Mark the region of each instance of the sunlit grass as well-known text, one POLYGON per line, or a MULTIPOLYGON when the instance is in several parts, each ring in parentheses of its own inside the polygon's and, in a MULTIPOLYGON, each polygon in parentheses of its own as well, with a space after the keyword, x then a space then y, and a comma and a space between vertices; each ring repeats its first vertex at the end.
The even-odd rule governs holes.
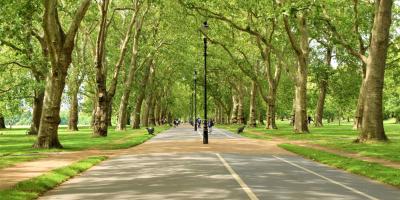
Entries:
POLYGON ((304 147, 299 146, 291 144, 282 144, 278 146, 307 158, 338 168, 343 169, 352 173, 361 175, 390 184, 395 186, 400 187, 400 169, 397 169, 380 165, 380 164, 363 161, 334 154, 310 148, 304 147))
POLYGON ((106 157, 102 156, 98 156, 94 157, 89 157, 65 167, 53 170, 49 172, 34 178, 24 181, 20 182, 12 188, 0 191, 0 199, 15 200, 29 200, 38 198, 40 194, 42 194, 47 191, 57 186, 63 182, 71 178, 97 164, 106 159, 106 157))
MULTIPOLYGON (((309 134, 294 134, 292 125, 291 127, 288 121, 277 121, 278 126, 278 130, 266 130, 264 126, 260 126, 255 128, 246 127, 243 135, 247 137, 262 139, 268 139, 271 137, 281 137, 290 140, 305 140, 309 142, 354 153, 358 153, 365 156, 372 156, 400 162, 400 125, 389 122, 385 122, 385 131, 390 140, 389 142, 385 143, 380 142, 357 144, 352 141, 358 137, 358 131, 352 130, 352 123, 345 122, 340 125, 336 123, 331 124, 325 123, 323 127, 314 127, 313 125, 309 126, 310 132, 309 134), (267 137, 260 137, 260 134, 267 137)), ((220 125, 217 127, 226 129, 236 133, 237 125, 220 125)))
MULTIPOLYGON (((44 157, 47 156, 39 153, 62 151, 76 151, 90 149, 99 149, 103 150, 127 148, 140 144, 151 138, 151 137, 144 128, 135 130, 129 128, 125 131, 117 131, 113 128, 110 128, 107 137, 92 137, 92 129, 85 127, 81 127, 79 131, 75 132, 72 132, 63 127, 59 129, 59 137, 60 141, 64 147, 63 149, 38 149, 32 148, 32 144, 36 141, 36 136, 32 136, 26 135, 26 129, 12 129, 0 130, 0 169, 6 167, 11 166, 17 163, 36 159, 40 157, 44 157)), ((159 126, 155 128, 155 133, 159 133, 167 129, 167 126, 159 126)))

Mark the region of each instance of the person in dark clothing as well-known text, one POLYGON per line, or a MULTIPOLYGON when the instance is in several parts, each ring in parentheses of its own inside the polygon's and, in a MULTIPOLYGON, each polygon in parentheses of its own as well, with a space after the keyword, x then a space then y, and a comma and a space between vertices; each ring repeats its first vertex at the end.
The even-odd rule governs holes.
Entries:
POLYGON ((311 116, 308 116, 307 121, 308 119, 308 124, 312 124, 311 123, 313 120, 311 116))
POLYGON ((208 122, 209 133, 212 133, 212 127, 214 126, 214 122, 212 119, 209 121, 208 122))

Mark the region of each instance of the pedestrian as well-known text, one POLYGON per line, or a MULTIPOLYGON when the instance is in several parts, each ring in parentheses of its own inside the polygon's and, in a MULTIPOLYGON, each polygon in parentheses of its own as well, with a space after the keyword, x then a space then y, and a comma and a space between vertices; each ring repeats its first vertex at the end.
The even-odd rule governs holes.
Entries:
POLYGON ((308 124, 312 124, 311 123, 313 120, 311 116, 308 116, 307 121, 308 119, 308 124))
POLYGON ((214 121, 211 119, 208 123, 209 130, 210 134, 212 132, 212 128, 214 125, 214 121))

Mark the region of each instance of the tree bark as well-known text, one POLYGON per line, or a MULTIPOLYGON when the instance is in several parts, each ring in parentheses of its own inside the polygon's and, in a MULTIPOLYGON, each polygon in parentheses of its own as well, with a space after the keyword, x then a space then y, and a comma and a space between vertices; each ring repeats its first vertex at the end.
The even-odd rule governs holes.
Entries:
POLYGON ((307 133, 309 132, 308 128, 307 109, 307 101, 306 103, 307 95, 307 66, 305 58, 302 58, 299 64, 297 72, 295 91, 295 102, 296 106, 295 110, 295 114, 294 131, 297 133, 307 133))
POLYGON ((149 103, 149 107, 148 111, 149 109, 148 120, 148 125, 151 126, 155 126, 155 105, 156 101, 155 94, 152 94, 149 103))
POLYGON ((156 101, 155 110, 155 120, 157 125, 161 125, 161 98, 156 101))
POLYGON ((108 133, 108 125, 107 121, 108 107, 109 101, 108 103, 106 80, 107 82, 107 70, 105 62, 105 52, 107 33, 107 27, 108 18, 107 20, 109 5, 109 0, 102 0, 100 8, 100 12, 101 16, 99 30, 96 43, 96 56, 95 60, 96 80, 96 98, 97 104, 94 121, 93 132, 93 137, 106 137, 108 133))
POLYGON ((252 81, 250 99, 250 107, 249 126, 251 127, 255 127, 257 126, 256 119, 256 107, 257 89, 257 85, 255 81, 252 81))
POLYGON ((322 127, 323 125, 323 114, 325 101, 327 90, 327 81, 325 80, 321 80, 319 84, 319 88, 320 92, 319 93, 317 105, 315 117, 315 126, 318 127, 322 127))
MULTIPOLYGON (((316 110, 315 119, 314 119, 316 128, 317 127, 322 127, 323 125, 323 116, 325 100, 327 91, 328 81, 329 76, 326 76, 322 78, 319 83, 319 88, 320 92, 319 93, 317 105, 316 110)), ((330 67, 331 66, 332 54, 332 49, 331 47, 327 47, 326 58, 326 65, 330 67)))
MULTIPOLYGON (((140 127, 140 119, 142 104, 145 97, 146 92, 146 88, 149 78, 152 64, 149 65, 145 67, 145 71, 141 82, 140 87, 139 93, 136 102, 135 109, 133 115, 134 115, 132 124, 132 128, 135 129, 139 129, 140 127)), ((151 63, 153 63, 152 61, 151 63)))
POLYGON ((141 121, 142 121, 142 125, 145 127, 148 127, 149 123, 148 124, 149 115, 150 107, 149 109, 150 103, 150 98, 149 96, 146 100, 145 104, 143 105, 144 109, 143 107, 144 110, 141 121))
POLYGON ((235 95, 232 96, 233 105, 232 109, 231 118, 230 122, 233 124, 239 123, 238 122, 238 113, 239 101, 237 96, 235 95))
POLYGON ((242 86, 239 86, 239 90, 237 98, 238 98, 238 102, 237 115, 237 123, 240 124, 245 124, 244 113, 244 109, 243 111, 244 105, 242 104, 244 104, 243 100, 244 98, 243 94, 243 90, 242 86))
POLYGON ((94 123, 96 111, 97 106, 96 103, 97 103, 95 99, 93 101, 93 106, 92 104, 93 108, 92 113, 91 112, 91 117, 90 128, 93 128, 94 127, 94 123))
POLYGON ((362 126, 362 122, 364 105, 364 99, 365 87, 364 89, 365 84, 365 80, 366 72, 364 69, 366 69, 366 64, 363 63, 363 70, 363 74, 361 82, 360 90, 358 98, 354 121, 353 126, 353 130, 360 130, 362 126))
POLYGON ((51 71, 48 75, 46 81, 45 93, 42 113, 37 141, 33 146, 37 148, 62 148, 62 146, 58 139, 58 128, 60 121, 59 111, 60 113, 61 98, 65 84, 68 68, 72 60, 71 56, 74 46, 74 40, 79 26, 90 4, 91 0, 83 0, 70 25, 68 32, 64 33, 58 16, 57 7, 58 1, 44 0, 44 15, 43 19, 44 25, 46 44, 48 46, 51 64, 51 71))
MULTIPOLYGON (((125 130, 126 128, 126 121, 128 101, 130 97, 131 91, 132 86, 138 65, 138 57, 139 41, 142 27, 144 18, 146 11, 141 18, 135 24, 134 30, 135 29, 133 40, 131 62, 128 74, 128 76, 124 84, 124 89, 119 108, 119 116, 118 118, 119 120, 117 124, 117 130, 125 130)), ((133 122, 135 128, 135 121, 134 123, 133 122)))
POLYGON ((298 27, 300 37, 296 38, 295 34, 293 32, 293 28, 289 24, 288 16, 284 16, 284 21, 285 29, 289 38, 292 47, 296 54, 298 62, 298 65, 296 73, 295 96, 295 112, 294 133, 308 133, 307 106, 307 101, 306 103, 307 95, 307 73, 308 63, 309 47, 309 43, 308 30, 304 13, 299 13, 299 16, 297 16, 297 29, 298 27))
POLYGON ((382 100, 383 94, 384 76, 387 54, 391 21, 393 0, 375 0, 375 11, 374 22, 372 32, 370 51, 368 58, 366 75, 364 89, 365 89, 364 106, 362 124, 361 132, 359 137, 360 141, 376 140, 383 141, 388 140, 384 130, 383 121, 383 104, 382 100))
POLYGON ((70 107, 69 118, 68 129, 71 131, 78 131, 78 90, 74 91, 73 91, 70 98, 70 107))
POLYGON ((29 131, 28 132, 29 135, 37 135, 39 130, 40 125, 40 121, 42 113, 43 107, 44 93, 45 95, 44 89, 37 89, 39 90, 35 91, 35 95, 33 99, 33 104, 32 119, 32 123, 29 131))
POLYGON ((142 106, 144 99, 145 93, 142 88, 141 91, 139 91, 139 96, 137 98, 134 112, 133 113, 133 119, 132 128, 134 129, 138 129, 140 128, 140 124, 141 120, 140 121, 141 111, 142 106))
POLYGON ((276 116, 276 105, 275 107, 276 101, 276 96, 277 90, 274 85, 273 87, 270 87, 269 96, 268 106, 267 117, 267 124, 266 128, 269 129, 277 129, 276 120, 275 122, 276 116))
POLYGON ((0 113, 0 129, 5 129, 6 127, 5 123, 5 119, 3 115, 0 113))
MULTIPOLYGON (((120 74, 121 68, 124 62, 125 57, 127 50, 128 44, 132 36, 133 31, 135 34, 138 30, 133 30, 137 22, 137 18, 139 15, 139 11, 141 7, 138 0, 134 0, 134 9, 135 11, 130 22, 124 38, 122 41, 121 47, 117 63, 115 64, 113 78, 111 79, 111 83, 109 88, 107 92, 107 100, 108 104, 107 121, 108 125, 111 126, 112 113, 112 109, 113 101, 117 87, 119 74, 120 74)), ((118 112, 117 130, 124 130, 126 126, 126 124, 130 125, 130 121, 128 117, 128 113, 126 110, 123 116, 121 116, 118 112)))
POLYGON ((108 101, 107 116, 107 124, 108 126, 112 126, 112 111, 113 113, 112 102, 110 101, 108 101))

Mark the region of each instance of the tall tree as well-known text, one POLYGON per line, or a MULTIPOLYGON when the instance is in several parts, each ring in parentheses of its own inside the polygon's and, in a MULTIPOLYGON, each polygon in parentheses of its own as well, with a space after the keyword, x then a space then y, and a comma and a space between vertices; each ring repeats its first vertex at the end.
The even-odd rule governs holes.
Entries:
POLYGON ((78 30, 79 26, 87 11, 91 1, 89 0, 82 0, 76 13, 70 24, 68 31, 64 33, 58 14, 58 1, 48 0, 44 0, 44 8, 43 25, 45 34, 46 44, 49 50, 49 58, 51 62, 51 70, 47 77, 43 109, 37 142, 33 146, 37 148, 63 148, 58 138, 58 128, 60 121, 60 115, 61 98, 64 87, 68 69, 71 62, 74 45, 75 37, 78 30))
POLYGON ((130 97, 132 88, 132 84, 133 84, 137 69, 139 65, 138 57, 139 53, 139 47, 142 28, 145 18, 150 8, 149 4, 146 9, 142 14, 140 18, 136 22, 134 28, 135 29, 133 39, 132 52, 131 61, 128 74, 124 84, 124 87, 119 108, 119 113, 117 127, 118 130, 123 130, 126 128, 126 124, 127 120, 126 119, 127 114, 128 101, 130 97))
POLYGON ((308 133, 307 108, 307 71, 309 59, 309 39, 307 23, 307 17, 305 11, 301 11, 294 13, 285 13, 283 18, 284 22, 285 29, 289 39, 291 46, 294 51, 297 58, 297 67, 295 85, 295 112, 294 131, 297 133, 308 133), (289 19, 294 15, 295 21, 295 25, 291 24, 289 19), (293 32, 298 29, 297 33, 293 32), (287 14, 292 14, 291 16, 287 14))
MULTIPOLYGON (((127 50, 128 44, 133 34, 134 40, 134 45, 137 38, 138 33, 137 24, 142 22, 138 22, 138 18, 140 10, 142 4, 139 0, 135 0, 133 4, 133 8, 134 12, 132 15, 129 25, 123 38, 121 42, 119 56, 114 68, 114 71, 109 88, 107 89, 107 67, 104 61, 105 48, 106 34, 110 25, 111 21, 107 20, 108 5, 105 5, 106 1, 102 2, 101 8, 102 10, 102 18, 100 27, 100 31, 98 37, 96 58, 96 68, 97 96, 96 105, 97 105, 94 116, 94 126, 93 135, 98 136, 107 136, 109 122, 111 118, 111 108, 115 94, 121 67, 122 67, 127 50)), ((135 56, 133 56, 132 60, 135 60, 135 56)))
POLYGON ((383 125, 383 106, 382 101, 383 93, 384 77, 389 39, 389 35, 391 23, 393 0, 375 0, 375 12, 371 38, 371 45, 369 49, 369 53, 366 71, 365 83, 364 87, 365 91, 362 127, 359 139, 360 141, 375 140, 380 140, 385 141, 388 139, 385 133, 383 125))

